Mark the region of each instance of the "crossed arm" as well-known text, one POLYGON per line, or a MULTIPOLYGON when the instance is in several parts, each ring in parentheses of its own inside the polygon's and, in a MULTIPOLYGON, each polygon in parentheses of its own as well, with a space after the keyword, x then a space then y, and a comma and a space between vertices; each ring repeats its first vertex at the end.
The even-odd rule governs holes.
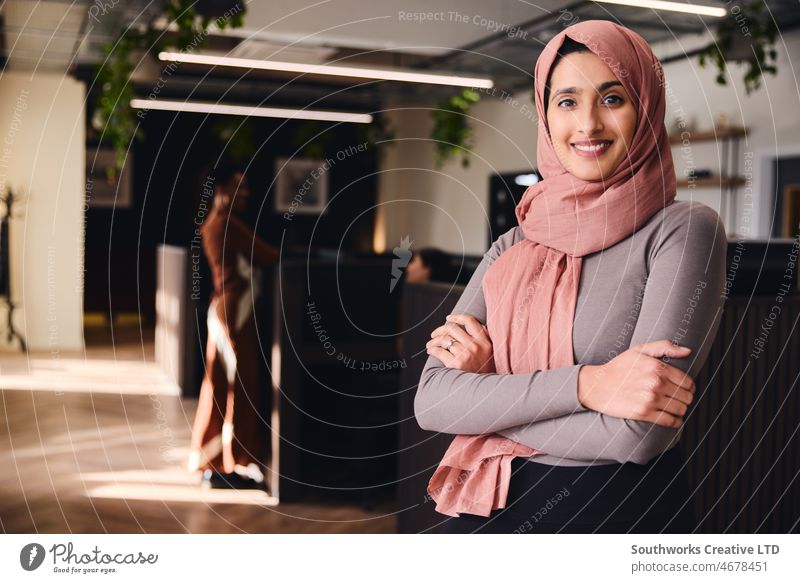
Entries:
MULTIPOLYGON (((422 429, 459 434, 496 433, 554 456, 581 461, 605 461, 645 463, 673 446, 679 438, 681 430, 635 420, 612 417, 586 408, 577 400, 577 376, 582 364, 524 374, 505 375, 472 373, 446 368, 441 361, 431 356, 425 365, 415 400, 415 413, 422 429)), ((721 221, 713 209, 701 208, 690 215, 691 225, 674 225, 652 252, 649 275, 631 345, 668 338, 692 349, 691 355, 668 363, 694 377, 706 361, 721 320, 727 240, 721 221), (674 322, 687 323, 676 329, 674 322)), ((483 274, 499 253, 493 246, 484 258, 454 309, 454 313, 467 313, 485 324, 486 310, 481 285, 483 274)))
POLYGON ((226 235, 228 244, 232 245, 235 249, 239 249, 245 256, 250 258, 253 264, 264 267, 274 265, 278 262, 279 254, 278 250, 273 246, 267 243, 255 234, 253 230, 240 219, 234 216, 229 216, 226 235))
MULTIPOLYGON (((418 423, 423 429, 456 434, 470 434, 493 433, 525 423, 553 418, 579 411, 590 411, 577 400, 577 375, 581 365, 519 374, 474 373, 446 367, 442 361, 430 354, 423 370, 415 398, 415 413, 418 423)), ((454 308, 453 313, 469 314, 485 325, 486 309, 482 288, 483 274, 499 254, 498 245, 493 245, 475 271, 454 308)))

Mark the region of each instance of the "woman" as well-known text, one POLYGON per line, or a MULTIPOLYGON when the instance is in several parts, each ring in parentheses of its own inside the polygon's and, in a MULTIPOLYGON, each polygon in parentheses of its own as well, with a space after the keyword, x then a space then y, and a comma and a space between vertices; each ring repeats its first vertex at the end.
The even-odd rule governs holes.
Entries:
POLYGON ((203 248, 211 269, 214 286, 208 312, 208 337, 205 374, 201 387, 193 429, 189 470, 204 469, 202 486, 216 488, 265 488, 263 473, 265 435, 259 422, 261 404, 266 388, 259 383, 258 344, 253 309, 258 296, 259 272, 250 265, 263 266, 275 265, 278 258, 277 250, 256 236, 240 217, 246 209, 250 189, 240 168, 230 165, 221 165, 215 176, 216 181, 213 208, 200 228, 203 248))
POLYGON ((495 240, 446 323, 433 332, 415 401, 415 415, 422 428, 457 435, 427 487, 438 511, 450 517, 442 532, 691 532, 696 525, 679 439, 683 420, 696 398, 693 378, 705 362, 721 318, 727 239, 717 212, 702 204, 675 200, 676 179, 666 130, 663 69, 644 39, 633 31, 607 21, 586 21, 565 29, 548 43, 536 63, 534 83, 539 124, 537 161, 544 180, 528 188, 515 210, 520 224, 495 240))

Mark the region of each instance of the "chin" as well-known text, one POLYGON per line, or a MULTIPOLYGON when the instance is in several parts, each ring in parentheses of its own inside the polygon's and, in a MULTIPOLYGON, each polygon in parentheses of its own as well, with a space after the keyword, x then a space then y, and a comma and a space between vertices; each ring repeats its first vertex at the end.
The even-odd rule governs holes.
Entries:
POLYGON ((601 181, 611 176, 611 172, 597 168, 589 169, 577 167, 573 167, 571 172, 575 177, 585 181, 592 182, 601 181))
POLYGON ((621 161, 605 161, 601 164, 593 163, 587 163, 586 160, 578 158, 577 160, 574 160, 569 172, 581 180, 590 181, 600 181, 610 178, 621 161))

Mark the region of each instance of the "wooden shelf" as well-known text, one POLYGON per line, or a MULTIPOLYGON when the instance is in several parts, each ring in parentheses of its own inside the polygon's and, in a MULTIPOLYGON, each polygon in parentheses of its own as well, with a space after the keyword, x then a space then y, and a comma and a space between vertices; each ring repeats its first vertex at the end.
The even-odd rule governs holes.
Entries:
MULTIPOLYGON (((692 183, 695 188, 725 188, 736 187, 744 185, 746 181, 744 177, 738 176, 731 177, 711 176, 713 177, 699 178, 694 179, 692 183)), ((690 184, 690 179, 677 179, 677 188, 688 188, 690 184)))
MULTIPOLYGON (((719 128, 690 132, 689 139, 690 142, 718 141, 725 139, 738 138, 744 137, 747 133, 747 129, 743 127, 732 127, 728 128, 719 128)), ((670 144, 683 144, 683 139, 680 134, 669 136, 670 144)))
MULTIPOLYGON (((744 127, 731 127, 721 128, 716 127, 698 131, 681 132, 676 135, 669 135, 670 145, 677 146, 685 143, 681 133, 686 134, 687 145, 703 142, 718 143, 721 150, 720 166, 717 170, 720 175, 701 178, 682 178, 677 180, 676 188, 687 188, 712 189, 719 190, 721 195, 720 208, 720 214, 725 222, 730 225, 735 225, 737 218, 737 208, 738 204, 737 189, 746 183, 745 178, 738 175, 738 156, 740 139, 747 136, 748 130, 744 127), (733 206, 732 217, 729 221, 728 202, 733 206)), ((732 226, 731 231, 736 227, 732 226)))

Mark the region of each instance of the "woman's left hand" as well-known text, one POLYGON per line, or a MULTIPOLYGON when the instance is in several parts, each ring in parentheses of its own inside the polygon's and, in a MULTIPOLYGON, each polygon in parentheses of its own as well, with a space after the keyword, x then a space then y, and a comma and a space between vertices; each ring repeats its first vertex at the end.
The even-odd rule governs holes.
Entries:
POLYGON ((426 343, 428 353, 442 361, 449 368, 454 368, 468 372, 483 373, 495 373, 492 343, 485 326, 472 316, 465 314, 451 314, 446 317, 448 323, 435 329, 431 335, 432 339, 426 343))

